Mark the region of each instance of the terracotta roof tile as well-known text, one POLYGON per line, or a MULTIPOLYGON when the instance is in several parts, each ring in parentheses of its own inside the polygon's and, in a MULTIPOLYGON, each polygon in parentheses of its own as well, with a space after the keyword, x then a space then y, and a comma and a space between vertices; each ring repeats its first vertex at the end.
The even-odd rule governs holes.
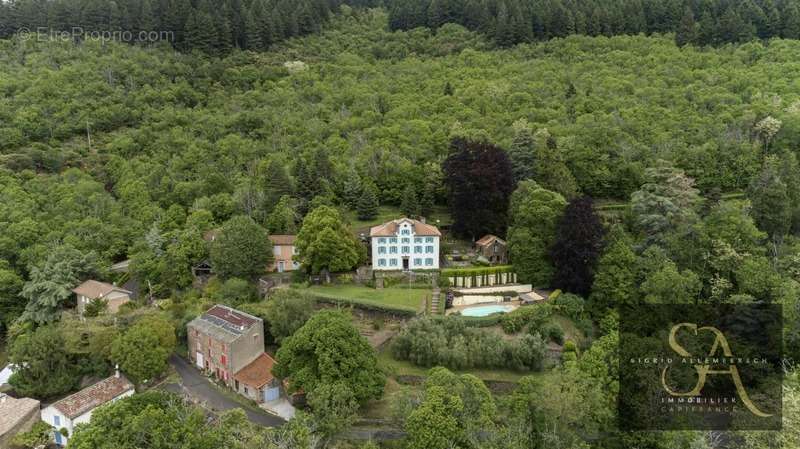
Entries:
POLYGON ((295 235, 270 235, 269 238, 273 245, 284 245, 288 246, 290 245, 294 245, 296 237, 295 235))
POLYGON ((421 222, 422 221, 406 218, 401 218, 379 225, 375 226, 370 229, 370 237, 381 237, 396 236, 399 225, 405 221, 410 222, 414 227, 414 234, 418 236, 441 236, 441 234, 437 227, 421 222))
POLYGON ((118 376, 120 377, 112 376, 86 388, 53 404, 53 406, 67 417, 73 419, 87 412, 108 402, 125 393, 134 389, 134 385, 123 375, 118 376))
POLYGON ((244 367, 234 375, 234 379, 244 384, 257 389, 262 387, 274 379, 272 369, 275 363, 274 359, 266 353, 262 353, 253 361, 244 367))

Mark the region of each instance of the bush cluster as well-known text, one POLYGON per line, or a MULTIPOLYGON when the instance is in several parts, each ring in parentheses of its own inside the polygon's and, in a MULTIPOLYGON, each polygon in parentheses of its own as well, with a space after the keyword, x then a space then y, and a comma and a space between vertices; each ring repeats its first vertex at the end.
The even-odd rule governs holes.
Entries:
POLYGON ((533 335, 527 334, 517 339, 507 340, 488 330, 469 326, 463 319, 452 317, 424 317, 410 322, 394 339, 391 348, 392 354, 396 359, 409 361, 421 367, 444 366, 453 369, 488 368, 506 368, 518 370, 542 370, 545 353, 545 341, 537 334, 533 335))
POLYGON ((508 334, 513 334, 519 332, 527 325, 534 329, 540 329, 552 314, 552 307, 548 304, 539 304, 533 306, 521 307, 503 316, 501 322, 504 331, 508 334))

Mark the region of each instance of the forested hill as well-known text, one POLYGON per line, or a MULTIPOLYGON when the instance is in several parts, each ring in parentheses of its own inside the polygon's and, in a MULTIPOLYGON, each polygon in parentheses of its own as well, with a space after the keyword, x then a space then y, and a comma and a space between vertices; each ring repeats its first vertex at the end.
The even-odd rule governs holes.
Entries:
POLYGON ((199 50, 209 53, 226 53, 233 48, 262 50, 288 38, 316 32, 344 2, 356 7, 374 6, 375 0, 130 0, 15 0, 8 2, 0 1, 0 38, 9 37, 21 30, 46 36, 62 30, 75 39, 81 39, 86 35, 117 32, 114 39, 131 43, 141 42, 166 41, 181 50, 199 50))
POLYGON ((61 30, 80 40, 84 33, 125 32, 121 40, 132 42, 168 41, 180 50, 199 50, 212 54, 225 54, 233 48, 263 50, 285 39, 318 31, 342 5, 356 8, 384 6, 389 10, 391 29, 437 28, 446 23, 457 23, 484 34, 497 45, 503 46, 576 34, 598 36, 673 33, 678 44, 716 45, 777 37, 800 39, 800 0, 431 0, 105 0, 14 0, 10 2, 0 1, 0 38, 10 36, 19 30, 50 33, 61 30))
POLYGON ((506 45, 578 34, 595 36, 602 35, 674 33, 679 44, 713 45, 778 37, 800 39, 800 1, 796 0, 510 0, 388 0, 391 13, 391 24, 394 29, 408 29, 421 26, 436 28, 446 23, 459 23, 471 29, 481 31, 494 38, 499 45, 506 45))
MULTIPOLYGON (((58 242, 97 258, 99 267, 131 257, 139 274, 163 294, 191 285, 191 266, 205 255, 199 230, 216 228, 234 215, 246 214, 273 233, 293 233, 304 212, 318 204, 332 204, 351 214, 361 199, 370 196, 373 204, 402 206, 401 198, 420 197, 422 214, 432 204, 447 205, 441 165, 454 136, 489 141, 507 150, 517 180, 534 177, 547 188, 560 189, 552 182, 571 178, 580 194, 625 200, 645 182, 645 170, 666 158, 688 173, 703 192, 745 190, 761 172, 766 154, 780 157, 783 180, 796 180, 799 169, 791 151, 800 147, 800 84, 794 81, 800 69, 800 41, 776 39, 718 48, 677 47, 670 36, 569 37, 497 50, 482 36, 454 23, 432 30, 389 31, 387 12, 379 9, 334 16, 323 32, 281 43, 269 52, 234 51, 225 57, 180 53, 166 46, 145 47, 115 43, 0 39, 0 274, 20 287, 58 242)), ((16 293, 0 295, 0 313, 8 323, 22 313, 16 293)))

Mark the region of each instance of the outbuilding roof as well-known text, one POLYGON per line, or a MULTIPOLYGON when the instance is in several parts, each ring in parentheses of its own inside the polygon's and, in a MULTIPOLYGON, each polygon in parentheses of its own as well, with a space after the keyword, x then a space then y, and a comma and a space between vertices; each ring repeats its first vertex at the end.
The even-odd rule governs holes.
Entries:
POLYGON ((408 218, 400 218, 375 226, 370 229, 370 237, 389 237, 397 235, 398 230, 401 224, 405 222, 411 223, 414 229, 414 234, 418 236, 441 236, 441 234, 437 227, 421 222, 421 221, 408 218))
POLYGON ((116 374, 84 389, 57 402, 51 405, 65 416, 71 419, 76 418, 95 408, 107 403, 125 393, 134 389, 134 385, 122 374, 116 374))
POLYGON ((268 353, 261 353, 258 357, 235 374, 234 379, 244 384, 252 387, 256 389, 260 388, 272 381, 274 378, 272 371, 275 361, 268 353))
POLYGON ((29 398, 16 399, 0 392, 0 438, 8 432, 17 427, 20 423, 24 419, 35 410, 38 410, 40 406, 40 401, 29 398))
POLYGON ((72 290, 76 294, 92 299, 104 297, 113 291, 117 291, 122 293, 131 294, 131 292, 129 291, 111 284, 94 280, 87 280, 72 290))
POLYGON ((491 244, 495 242, 495 241, 502 245, 506 245, 506 241, 496 236, 491 234, 487 234, 476 242, 476 246, 486 246, 491 244))
POLYGON ((205 334, 213 337, 218 340, 226 342, 232 342, 236 340, 254 325, 263 321, 254 316, 223 305, 217 304, 200 316, 191 321, 188 326, 195 328, 205 334))

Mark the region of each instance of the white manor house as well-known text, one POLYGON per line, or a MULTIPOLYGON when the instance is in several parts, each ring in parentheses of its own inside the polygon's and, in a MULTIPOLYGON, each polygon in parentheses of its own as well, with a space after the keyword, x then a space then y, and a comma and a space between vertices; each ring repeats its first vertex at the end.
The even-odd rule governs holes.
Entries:
POLYGON ((370 228, 372 263, 373 270, 393 271, 400 270, 432 270, 439 269, 440 244, 441 234, 437 227, 425 223, 421 221, 407 218, 401 218, 370 228))

